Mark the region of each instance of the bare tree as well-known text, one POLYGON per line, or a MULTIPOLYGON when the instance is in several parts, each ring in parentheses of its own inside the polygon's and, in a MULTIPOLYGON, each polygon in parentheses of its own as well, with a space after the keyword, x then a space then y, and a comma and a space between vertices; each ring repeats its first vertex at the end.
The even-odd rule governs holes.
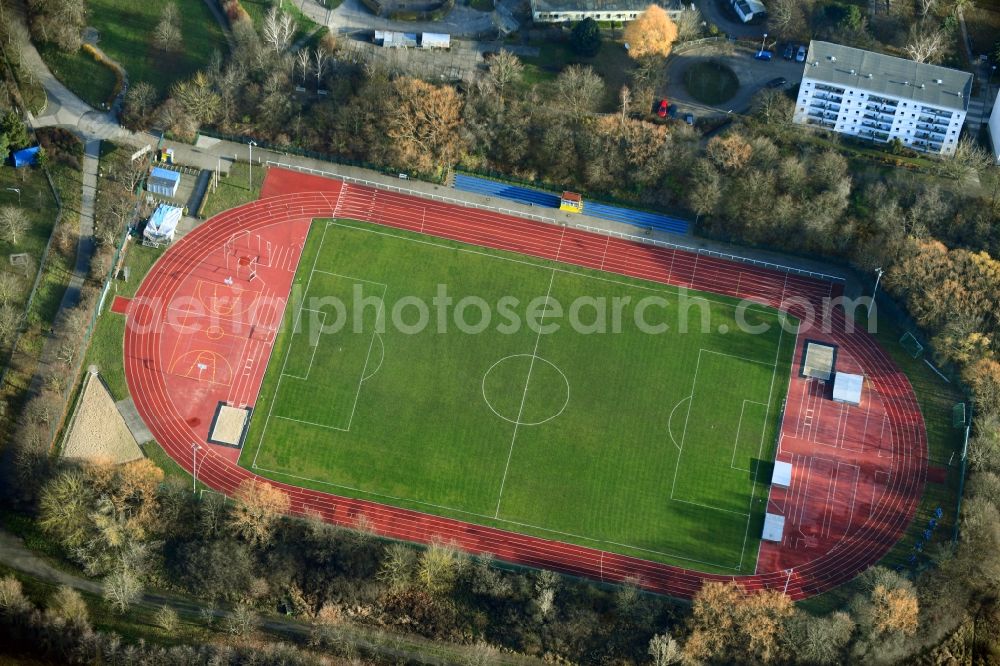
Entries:
POLYGON ((914 23, 910 30, 905 51, 909 58, 919 63, 936 63, 941 61, 947 41, 947 36, 943 30, 914 23))
POLYGON ((179 12, 174 2, 169 2, 163 6, 160 20, 154 30, 153 37, 153 44, 158 48, 165 51, 179 51, 182 47, 182 36, 179 12))
POLYGON ((302 48, 295 54, 296 68, 300 73, 303 84, 305 83, 312 70, 312 58, 311 51, 307 48, 302 48))
POLYGON ((171 633, 175 631, 179 623, 179 618, 177 612, 167 605, 163 605, 156 613, 154 617, 155 623, 167 632, 171 633))
POLYGON ((696 39, 700 36, 702 32, 703 20, 701 12, 692 4, 675 14, 674 22, 677 28, 677 40, 681 42, 696 39))
POLYGON ((658 634, 653 636, 649 643, 648 653, 652 659, 651 663, 655 666, 668 666, 680 662, 684 656, 681 647, 668 631, 663 634, 658 634))
POLYGON ((124 614, 130 607, 142 595, 142 586, 137 575, 129 569, 121 567, 104 579, 104 597, 119 614, 124 614))
POLYGON ((317 48, 313 53, 313 71, 316 77, 317 90, 321 87, 321 82, 329 61, 329 52, 321 48, 317 48))
POLYGON ((23 284, 19 277, 15 274, 6 272, 0 273, 0 305, 10 304, 19 298, 23 292, 23 284))
POLYGON ((79 592, 68 586, 64 585, 59 587, 49 603, 49 612, 78 626, 87 626, 89 622, 89 613, 86 601, 79 592))
POLYGON ((627 85, 623 85, 619 92, 619 100, 621 115, 621 122, 624 123, 627 118, 630 105, 632 98, 631 90, 629 89, 627 85))
POLYGON ((604 93, 604 83, 600 76, 595 73, 590 66, 571 65, 560 73, 555 82, 557 104, 565 109, 570 116, 579 118, 595 111, 604 93))
POLYGON ((938 0, 918 0, 918 5, 921 17, 926 18, 934 9, 938 3, 938 0))
POLYGON ((265 18, 262 28, 262 35, 264 40, 277 55, 283 52, 290 46, 295 29, 294 21, 290 15, 280 10, 277 6, 273 6, 265 18))
POLYGON ((4 304, 0 306, 0 344, 6 344, 10 342, 18 330, 22 320, 22 313, 14 307, 8 304, 4 304))
POLYGON ((17 245, 27 230, 29 224, 26 216, 22 209, 12 206, 5 206, 0 209, 0 230, 7 241, 13 245, 17 245))
POLYGON ((515 54, 502 48, 496 55, 491 58, 487 76, 502 104, 508 86, 520 78, 523 71, 523 64, 515 54))

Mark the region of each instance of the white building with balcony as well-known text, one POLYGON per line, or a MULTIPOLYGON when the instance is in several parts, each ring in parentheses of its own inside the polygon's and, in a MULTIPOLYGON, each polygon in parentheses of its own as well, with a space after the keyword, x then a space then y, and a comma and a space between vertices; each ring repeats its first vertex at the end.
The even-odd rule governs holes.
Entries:
POLYGON ((575 22, 590 18, 599 21, 628 21, 635 20, 652 4, 656 4, 664 8, 672 19, 686 8, 681 0, 530 0, 530 4, 533 21, 537 23, 554 23, 575 22))
POLYGON ((811 41, 793 117, 795 123, 816 125, 840 133, 870 140, 883 145, 897 138, 905 146, 922 152, 949 155, 955 151, 968 108, 973 76, 969 73, 820 41, 811 41))

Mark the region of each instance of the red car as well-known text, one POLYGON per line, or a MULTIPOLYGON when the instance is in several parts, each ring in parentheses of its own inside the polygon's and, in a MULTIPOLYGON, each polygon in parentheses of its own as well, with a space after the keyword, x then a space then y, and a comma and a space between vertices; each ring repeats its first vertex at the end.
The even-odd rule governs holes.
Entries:
POLYGON ((661 99, 659 103, 657 109, 657 115, 662 118, 666 118, 668 110, 668 101, 665 99, 661 99))

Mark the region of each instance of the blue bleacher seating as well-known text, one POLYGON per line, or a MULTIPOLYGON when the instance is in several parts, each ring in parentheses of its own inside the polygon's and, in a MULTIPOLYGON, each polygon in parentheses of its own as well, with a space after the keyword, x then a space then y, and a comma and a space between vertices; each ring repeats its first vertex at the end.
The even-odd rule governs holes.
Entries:
MULTIPOLYGON (((456 173, 454 179, 454 187, 458 190, 508 199, 519 203, 552 208, 559 208, 560 199, 558 195, 539 190, 472 176, 466 174, 456 173)), ((624 223, 644 229, 650 229, 679 234, 687 234, 689 230, 688 222, 661 214, 619 207, 587 200, 584 206, 584 214, 594 217, 624 223)))

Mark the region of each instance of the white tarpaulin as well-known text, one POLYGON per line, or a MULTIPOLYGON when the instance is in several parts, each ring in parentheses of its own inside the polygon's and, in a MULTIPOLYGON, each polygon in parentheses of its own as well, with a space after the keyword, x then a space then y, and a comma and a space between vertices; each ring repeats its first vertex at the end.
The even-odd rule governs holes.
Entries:
POLYGON ((435 48, 446 49, 450 48, 450 35, 448 34, 426 32, 422 34, 421 47, 426 49, 435 48))
POLYGON ((775 542, 781 542, 783 538, 783 533, 785 517, 776 514, 766 513, 762 537, 765 540, 775 542))
POLYGON ((833 400, 839 402, 847 403, 855 405, 859 405, 861 401, 863 382, 863 375, 858 375, 838 372, 836 375, 833 390, 833 400))
POLYGON ((182 208, 160 204, 152 215, 147 223, 143 234, 145 239, 154 242, 168 242, 173 241, 176 228, 182 216, 182 208))
POLYGON ((774 485, 786 488, 790 485, 792 473, 792 467, 791 463, 779 461, 775 461, 773 470, 771 483, 774 485))

